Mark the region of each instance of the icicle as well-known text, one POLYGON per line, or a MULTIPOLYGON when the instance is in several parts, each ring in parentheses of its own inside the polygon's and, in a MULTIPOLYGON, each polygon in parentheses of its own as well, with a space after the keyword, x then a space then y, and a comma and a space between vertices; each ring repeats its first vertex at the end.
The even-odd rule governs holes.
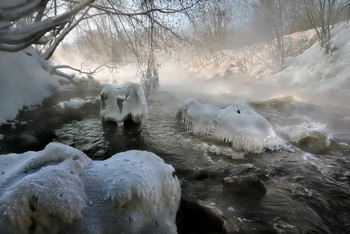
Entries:
POLYGON ((182 112, 182 117, 188 131, 200 136, 212 135, 223 142, 231 144, 233 148, 251 152, 262 152, 265 148, 274 149, 278 149, 284 146, 284 141, 275 134, 270 123, 248 106, 240 104, 233 104, 225 109, 221 109, 216 106, 208 104, 200 104, 196 99, 190 98, 184 101, 178 112, 182 112))

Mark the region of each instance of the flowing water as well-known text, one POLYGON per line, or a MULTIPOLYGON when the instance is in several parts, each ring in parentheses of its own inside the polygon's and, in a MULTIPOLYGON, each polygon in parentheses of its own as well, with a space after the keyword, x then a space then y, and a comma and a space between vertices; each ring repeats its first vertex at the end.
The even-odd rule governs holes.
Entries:
MULTIPOLYGON (((250 101, 249 105, 272 124, 277 134, 287 142, 289 147, 279 151, 267 151, 257 154, 236 151, 229 146, 210 137, 196 136, 186 131, 185 125, 176 118, 179 103, 188 97, 195 97, 202 103, 212 103, 223 107, 235 101, 235 96, 227 94, 220 97, 199 92, 190 94, 179 90, 161 89, 147 98, 149 113, 148 119, 137 126, 118 126, 112 123, 102 122, 99 116, 99 100, 93 98, 98 96, 98 91, 73 92, 65 92, 45 101, 42 106, 32 110, 22 111, 12 124, 2 126, 0 132, 5 136, 0 142, 0 154, 12 152, 20 153, 29 150, 41 150, 50 140, 67 144, 81 150, 94 160, 103 160, 119 152, 133 149, 152 151, 174 166, 181 184, 183 200, 189 200, 198 202, 214 212, 225 221, 225 228, 230 232, 253 233, 350 233, 350 111, 345 108, 311 104, 292 97, 275 98, 265 101, 250 101), (91 101, 77 109, 59 109, 57 103, 75 97, 91 101), (234 183, 227 182, 227 178, 233 179, 234 183)), ((184 210, 178 228, 180 233, 191 233, 222 232, 203 217, 193 217, 184 210)))

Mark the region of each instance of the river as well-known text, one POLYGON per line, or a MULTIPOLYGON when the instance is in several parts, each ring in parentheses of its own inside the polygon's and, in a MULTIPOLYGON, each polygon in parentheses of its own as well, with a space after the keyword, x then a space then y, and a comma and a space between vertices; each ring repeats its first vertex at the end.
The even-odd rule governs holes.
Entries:
POLYGON ((175 168, 177 176, 181 183, 183 203, 178 220, 178 233, 210 233, 214 232, 263 233, 350 233, 350 227, 350 111, 345 107, 315 104, 290 96, 286 96, 265 100, 249 100, 248 104, 271 123, 275 130, 288 144, 288 148, 277 151, 266 151, 258 154, 236 151, 226 144, 209 137, 196 136, 186 131, 184 123, 175 118, 180 103, 188 97, 195 97, 202 103, 212 103, 223 107, 235 101, 235 96, 228 93, 221 95, 199 92, 191 93, 175 89, 162 88, 147 97, 149 116, 140 126, 119 126, 115 124, 102 122, 99 116, 99 90, 86 90, 61 92, 44 101, 42 105, 21 111, 16 120, 11 123, 0 127, 0 131, 4 136, 0 143, 0 154, 14 152, 19 153, 31 150, 41 150, 50 141, 61 142, 81 150, 94 160, 102 160, 110 157, 116 153, 134 149, 154 152, 175 168), (84 99, 86 103, 77 109, 61 109, 57 104, 72 98, 84 99), (204 207, 214 214, 214 219, 221 219, 224 223, 224 228, 215 226, 221 221, 213 221, 202 213, 198 207, 204 207), (198 203, 197 211, 184 206, 190 201, 198 203))

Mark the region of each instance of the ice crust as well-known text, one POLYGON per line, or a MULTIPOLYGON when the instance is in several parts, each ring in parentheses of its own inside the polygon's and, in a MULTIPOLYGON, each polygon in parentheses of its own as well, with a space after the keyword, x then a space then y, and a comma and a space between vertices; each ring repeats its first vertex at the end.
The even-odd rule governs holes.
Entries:
POLYGON ((285 144, 283 140, 276 135, 270 123, 247 105, 239 104, 233 104, 230 106, 223 109, 211 104, 200 104, 195 98, 187 98, 179 109, 188 131, 192 132, 197 135, 211 135, 222 141, 230 143, 234 149, 250 152, 261 152, 267 148, 275 150, 279 149, 285 144))
POLYGON ((0 155, 0 233, 176 233, 175 219, 181 196, 180 186, 172 166, 167 164, 155 154, 143 151, 130 151, 117 154, 109 159, 102 161, 92 161, 81 151, 59 143, 50 143, 43 151, 14 154, 0 155))
POLYGON ((131 83, 125 87, 118 88, 110 84, 106 84, 103 88, 100 94, 101 96, 101 106, 100 115, 103 119, 107 121, 122 122, 130 118, 135 122, 139 123, 146 118, 148 113, 147 104, 143 89, 141 85, 136 83, 131 83), (122 103, 122 108, 119 108, 118 103, 118 98, 122 103))
POLYGON ((217 114, 221 109, 215 105, 207 104, 203 104, 199 103, 195 98, 189 98, 184 101, 182 106, 179 111, 181 112, 182 118, 187 126, 187 130, 197 135, 206 135, 212 133, 217 123, 217 114))

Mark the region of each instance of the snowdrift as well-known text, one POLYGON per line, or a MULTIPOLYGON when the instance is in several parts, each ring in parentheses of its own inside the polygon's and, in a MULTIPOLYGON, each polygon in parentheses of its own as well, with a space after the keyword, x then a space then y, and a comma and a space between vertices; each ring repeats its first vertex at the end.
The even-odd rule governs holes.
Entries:
POLYGON ((147 109, 147 104, 143 89, 138 83, 132 83, 127 86, 118 88, 110 84, 106 84, 103 88, 100 94, 101 98, 101 103, 100 116, 106 121, 122 122, 131 119, 134 123, 139 123, 146 118, 148 110, 147 109))
POLYGON ((51 143, 42 151, 17 154, 0 155, 0 233, 176 233, 175 219, 180 200, 180 186, 172 166, 164 163, 162 159, 152 153, 143 151, 130 151, 117 154, 105 161, 92 161, 81 151, 59 143, 51 143))
POLYGON ((276 135, 272 128, 271 124, 260 115, 246 105, 238 104, 233 104, 230 106, 222 109, 214 105, 206 104, 200 104, 195 98, 187 98, 179 109, 179 113, 182 119, 185 123, 188 131, 192 132, 197 135, 211 135, 218 139, 231 144, 234 149, 250 152, 262 152, 265 148, 276 150, 285 145, 284 141, 276 135))
POLYGON ((50 75, 48 62, 42 59, 38 54, 33 47, 28 47, 27 49, 17 52, 6 52, 0 51, 0 125, 11 119, 15 118, 19 110, 26 106, 39 104, 44 98, 51 95, 51 90, 60 86, 58 82, 59 77, 51 74, 50 75))

